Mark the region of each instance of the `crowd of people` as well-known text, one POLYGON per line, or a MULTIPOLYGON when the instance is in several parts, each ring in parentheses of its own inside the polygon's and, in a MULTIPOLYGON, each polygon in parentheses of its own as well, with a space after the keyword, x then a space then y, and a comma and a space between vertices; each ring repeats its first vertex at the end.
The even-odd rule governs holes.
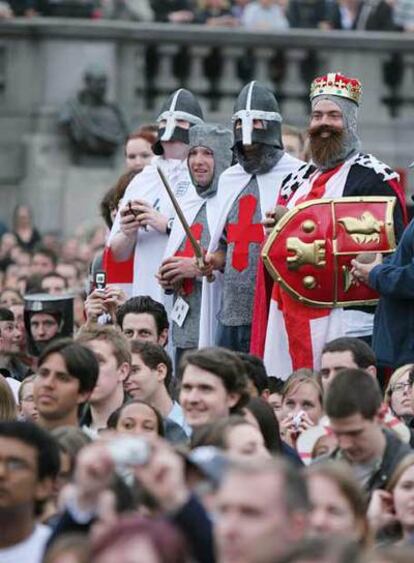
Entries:
POLYGON ((414 8, 411 0, 138 0, 2 0, 2 18, 17 16, 52 16, 120 19, 134 21, 152 21, 184 24, 188 23, 205 24, 210 26, 231 27, 239 26, 252 30, 281 30, 290 28, 331 29, 348 29, 395 31, 399 30, 414 31, 414 8))
MULTIPOLYGON (((17 206, 10 227, 2 226, 0 261, 0 563, 289 563, 395 563, 412 561, 414 548, 414 351, 412 343, 412 233, 397 173, 373 156, 362 152, 357 126, 362 83, 336 72, 316 78, 310 87, 311 113, 307 133, 284 125, 277 100, 270 90, 255 80, 243 87, 234 104, 233 132, 220 124, 205 123, 200 103, 190 91, 181 88, 167 97, 154 124, 144 125, 125 140, 125 171, 99 202, 104 225, 81 230, 64 242, 52 233, 40 233, 28 205, 17 206), (281 275, 270 279, 261 260, 262 249, 295 212, 322 200, 355 203, 353 227, 344 227, 356 245, 344 293, 376 289, 379 306, 356 299, 315 308, 289 290, 281 275), (391 228, 397 249, 376 246, 391 228), (392 206, 383 218, 374 217, 375 205, 386 200, 392 206)), ((329 277, 329 248, 305 238, 318 227, 310 214, 291 234, 291 240, 305 236, 302 249, 286 255, 304 289, 341 283, 329 277)))

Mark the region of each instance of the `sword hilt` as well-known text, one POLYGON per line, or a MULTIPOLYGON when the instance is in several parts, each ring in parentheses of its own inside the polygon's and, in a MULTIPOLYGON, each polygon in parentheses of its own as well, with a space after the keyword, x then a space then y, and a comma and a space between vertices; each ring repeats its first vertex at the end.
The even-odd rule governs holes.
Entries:
MULTIPOLYGON (((201 270, 203 269, 205 265, 204 259, 201 255, 201 257, 196 257, 196 261, 197 267, 201 270)), ((208 282, 211 283, 215 281, 215 275, 212 273, 206 276, 208 282)))

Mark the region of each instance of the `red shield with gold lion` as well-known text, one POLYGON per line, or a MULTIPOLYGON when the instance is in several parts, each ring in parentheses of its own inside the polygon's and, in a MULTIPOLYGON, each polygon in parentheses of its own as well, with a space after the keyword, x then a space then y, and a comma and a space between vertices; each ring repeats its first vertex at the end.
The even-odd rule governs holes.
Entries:
POLYGON ((393 210, 396 198, 384 197, 362 197, 357 198, 323 199, 313 200, 299 205, 290 211, 279 220, 263 249, 262 256, 267 269, 274 280, 299 301, 314 307, 335 307, 360 304, 375 303, 379 295, 366 285, 357 283, 351 275, 351 261, 359 254, 389 253, 395 249, 395 239, 393 227, 393 210))

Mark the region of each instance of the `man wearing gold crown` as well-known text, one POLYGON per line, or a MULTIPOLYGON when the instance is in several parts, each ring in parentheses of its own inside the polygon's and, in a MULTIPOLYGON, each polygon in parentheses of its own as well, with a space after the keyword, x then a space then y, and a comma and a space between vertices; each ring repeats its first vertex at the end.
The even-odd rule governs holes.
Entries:
MULTIPOLYGON (((360 141, 357 131, 357 115, 362 85, 357 79, 349 78, 338 73, 330 73, 314 80, 310 89, 311 115, 308 129, 312 162, 304 165, 295 172, 286 177, 282 184, 278 204, 291 208, 306 201, 319 198, 335 198, 355 196, 396 196, 394 212, 394 228, 398 239, 404 228, 406 210, 398 174, 373 156, 360 152, 360 141)), ((293 370, 303 367, 318 369, 322 347, 325 342, 339 336, 353 336, 362 337, 370 343, 373 325, 373 308, 325 309, 313 308, 293 300, 278 284, 274 284, 267 322, 267 330, 263 331, 264 317, 258 312, 258 322, 253 321, 258 336, 252 340, 252 352, 262 354, 269 374, 286 379, 293 370)))

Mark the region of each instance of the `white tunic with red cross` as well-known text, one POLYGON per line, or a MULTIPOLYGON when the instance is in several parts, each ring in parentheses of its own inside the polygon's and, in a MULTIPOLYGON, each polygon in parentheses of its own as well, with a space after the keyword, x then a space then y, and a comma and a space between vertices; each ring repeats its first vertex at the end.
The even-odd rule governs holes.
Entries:
POLYGON ((284 155, 268 173, 255 176, 256 188, 248 189, 254 175, 248 173, 238 164, 229 168, 221 175, 215 200, 215 224, 211 232, 209 252, 213 252, 218 249, 223 238, 228 242, 225 274, 216 273, 216 283, 210 284, 203 279, 203 287, 200 326, 200 347, 214 345, 218 317, 223 324, 235 326, 244 318, 235 311, 226 316, 228 290, 235 292, 237 298, 246 293, 246 304, 249 300, 248 321, 241 324, 249 324, 251 318, 252 300, 249 295, 254 293, 255 270, 252 275, 251 267, 257 263, 258 250, 265 234, 261 223, 266 211, 271 209, 278 197, 280 187, 283 179, 301 166, 302 162, 288 154, 284 155))
MULTIPOLYGON (((182 326, 178 326, 175 322, 172 323, 171 332, 173 345, 185 349, 198 347, 202 278, 195 279, 189 278, 184 280, 180 296, 190 307, 182 326)), ((207 249, 210 239, 210 232, 211 226, 214 222, 213 208, 211 204, 215 196, 208 198, 202 198, 195 192, 182 203, 181 209, 193 235, 203 248, 207 249)), ((188 257, 194 258, 194 250, 177 216, 176 215, 163 259, 173 256, 188 257)), ((174 294, 174 303, 177 298, 179 294, 174 294)))

